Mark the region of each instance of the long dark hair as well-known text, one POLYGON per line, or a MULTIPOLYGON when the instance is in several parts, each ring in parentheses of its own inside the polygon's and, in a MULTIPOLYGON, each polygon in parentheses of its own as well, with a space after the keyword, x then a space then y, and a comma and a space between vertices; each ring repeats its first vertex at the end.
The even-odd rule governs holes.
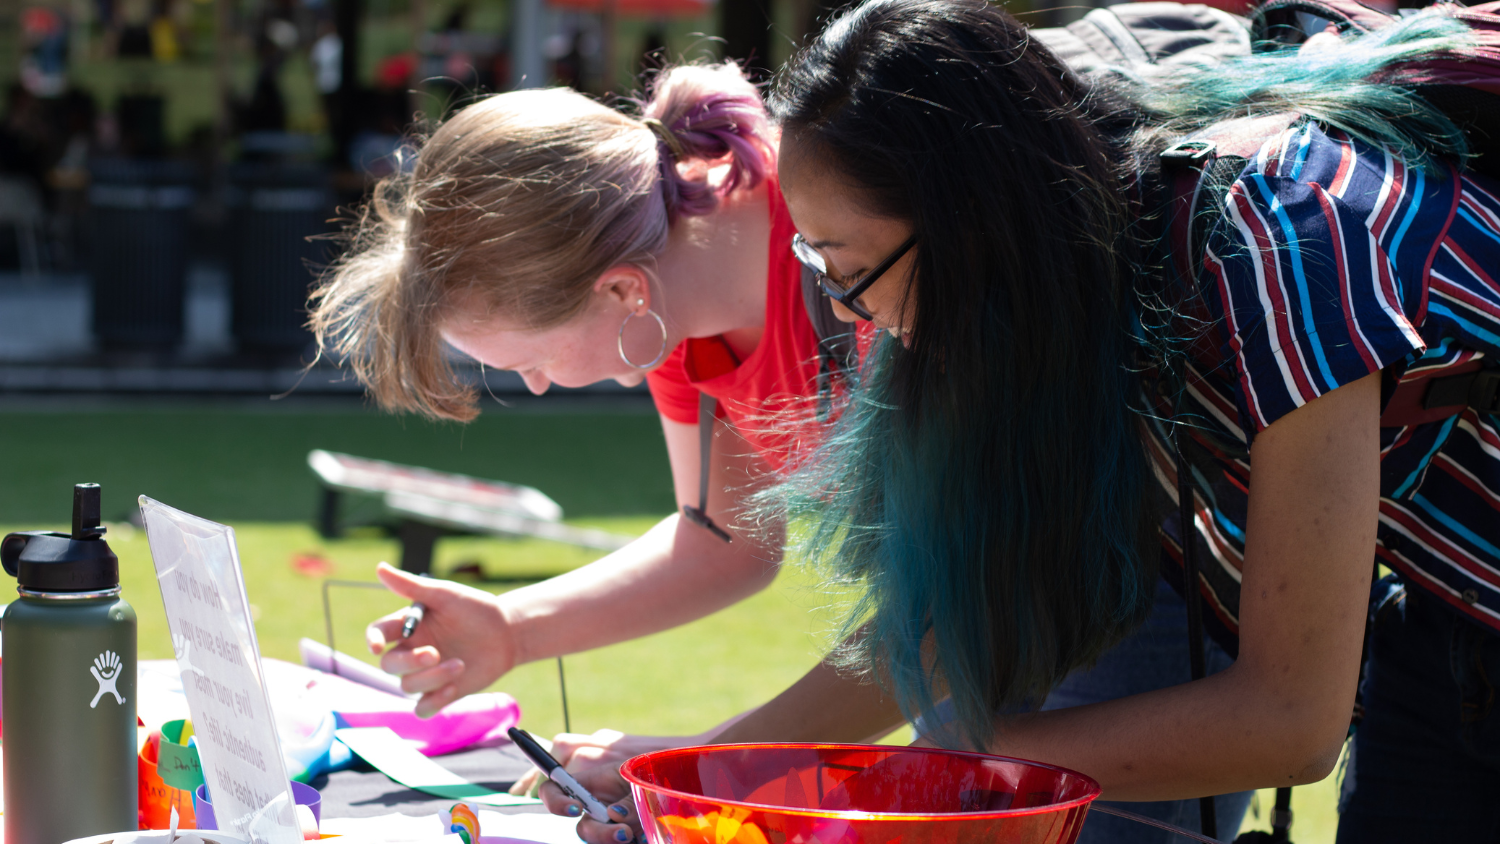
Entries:
POLYGON ((813 513, 814 547, 825 548, 837 571, 868 584, 858 621, 871 623, 852 657, 890 681, 908 715, 930 709, 936 684, 950 692, 968 739, 983 746, 994 709, 1040 699, 1068 670, 1097 658, 1147 615, 1156 575, 1146 459, 1131 406, 1136 403, 1129 371, 1130 258, 1117 248, 1130 216, 1120 186, 1120 148, 1082 104, 1091 93, 1005 13, 978 0, 897 0, 865 3, 836 21, 782 73, 769 104, 786 137, 844 181, 875 214, 910 221, 917 235, 910 346, 882 341, 836 436, 845 447, 827 448, 776 494, 797 514, 813 513))
POLYGON ((1403 88, 1366 81, 1390 62, 1463 44, 1463 25, 1428 14, 1348 43, 1337 54, 1260 56, 1151 83, 1096 83, 1077 78, 1007 13, 980 0, 868 0, 838 18, 782 71, 768 104, 787 141, 847 186, 870 213, 909 222, 917 235, 914 284, 907 291, 909 347, 883 337, 871 352, 847 407, 822 448, 759 502, 793 525, 803 553, 867 588, 846 625, 853 641, 844 657, 891 688, 908 716, 930 711, 935 697, 950 693, 964 740, 987 746, 997 711, 1038 704, 1068 671, 1096 660, 1148 614, 1158 567, 1156 498, 1143 445, 1140 357, 1170 365, 1172 303, 1153 264, 1153 208, 1141 201, 1166 138, 1232 115, 1298 111, 1419 160, 1430 152, 1462 157, 1466 149, 1459 129, 1403 88))

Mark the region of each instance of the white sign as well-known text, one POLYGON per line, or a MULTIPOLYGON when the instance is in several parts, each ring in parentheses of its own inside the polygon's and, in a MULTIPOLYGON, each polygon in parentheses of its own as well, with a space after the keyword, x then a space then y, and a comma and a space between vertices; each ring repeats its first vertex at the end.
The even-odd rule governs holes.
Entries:
POLYGON ((193 516, 141 495, 140 504, 205 777, 218 826, 258 844, 298 844, 302 839, 268 696, 232 528, 193 516))

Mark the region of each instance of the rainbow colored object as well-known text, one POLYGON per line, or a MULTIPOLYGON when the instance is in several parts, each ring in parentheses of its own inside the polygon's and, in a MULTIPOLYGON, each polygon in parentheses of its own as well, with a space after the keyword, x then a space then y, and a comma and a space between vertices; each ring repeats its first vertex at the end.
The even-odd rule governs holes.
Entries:
POLYGON ((650 844, 1010 844, 1074 844, 1091 803, 1100 793, 1100 785, 1085 775, 1054 766, 1012 758, 934 749, 863 745, 763 744, 678 748, 645 754, 628 760, 620 770, 630 784, 650 844))
POLYGON ((451 806, 449 810, 441 813, 442 824, 446 832, 458 834, 464 844, 479 844, 480 840, 479 824, 476 806, 465 802, 459 802, 451 806))

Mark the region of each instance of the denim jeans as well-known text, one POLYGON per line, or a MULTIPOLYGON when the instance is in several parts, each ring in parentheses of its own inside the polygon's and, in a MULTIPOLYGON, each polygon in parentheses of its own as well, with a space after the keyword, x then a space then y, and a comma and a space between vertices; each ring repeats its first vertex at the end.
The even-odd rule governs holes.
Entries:
MULTIPOLYGON (((1052 710, 1101 702, 1186 683, 1191 679, 1187 643, 1185 602, 1166 582, 1159 582, 1152 612, 1142 627, 1104 655, 1094 667, 1071 672, 1047 698, 1041 709, 1052 710)), ((1078 840, 1079 844, 1177 844, 1185 839, 1165 831, 1104 813, 1090 813, 1078 840)), ((1102 803, 1181 826, 1196 832, 1200 828, 1198 800, 1102 803)), ((1214 798, 1219 839, 1227 841, 1234 838, 1254 792, 1242 792, 1214 798)), ((1206 640, 1207 673, 1217 673, 1233 663, 1226 653, 1210 640, 1206 640)), ((938 706, 935 715, 945 720, 953 717, 946 701, 938 706)), ((920 720, 915 726, 919 734, 930 732, 920 720)))
POLYGON ((1384 842, 1500 842, 1500 710, 1495 691, 1500 679, 1500 636, 1443 605, 1440 600, 1412 587, 1403 601, 1392 600, 1375 613, 1362 691, 1365 714, 1352 743, 1340 801, 1339 844, 1380 844, 1384 842))

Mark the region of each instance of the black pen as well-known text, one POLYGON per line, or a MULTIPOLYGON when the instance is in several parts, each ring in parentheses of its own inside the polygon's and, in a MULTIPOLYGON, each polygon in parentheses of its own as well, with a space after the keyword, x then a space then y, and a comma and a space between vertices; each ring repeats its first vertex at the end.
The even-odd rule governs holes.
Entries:
POLYGON ((508 735, 535 766, 567 795, 582 804, 588 817, 603 823, 619 822, 610 817, 606 807, 571 776, 558 761, 549 754, 531 735, 517 727, 513 727, 508 730, 508 735))

